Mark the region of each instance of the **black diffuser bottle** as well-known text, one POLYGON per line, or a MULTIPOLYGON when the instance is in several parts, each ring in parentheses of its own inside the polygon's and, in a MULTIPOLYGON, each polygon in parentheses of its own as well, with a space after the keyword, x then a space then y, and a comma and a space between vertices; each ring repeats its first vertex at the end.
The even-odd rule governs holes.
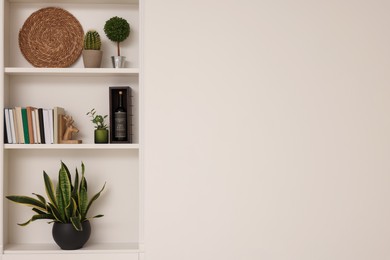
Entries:
POLYGON ((117 107, 114 111, 114 139, 117 141, 123 141, 127 140, 127 113, 125 108, 123 104, 123 92, 119 90, 118 101, 118 105, 117 107))

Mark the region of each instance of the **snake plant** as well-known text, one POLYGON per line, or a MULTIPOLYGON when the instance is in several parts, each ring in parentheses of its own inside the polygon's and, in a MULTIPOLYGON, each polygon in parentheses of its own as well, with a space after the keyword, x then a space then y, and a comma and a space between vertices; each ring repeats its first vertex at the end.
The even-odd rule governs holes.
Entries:
MULTIPOLYGON (((58 180, 56 188, 47 173, 43 170, 43 175, 46 193, 48 200, 47 200, 41 195, 33 193, 37 198, 17 195, 6 196, 6 198, 14 202, 28 206, 35 212, 31 219, 24 223, 17 224, 24 227, 33 221, 43 219, 52 220, 48 223, 56 222, 63 223, 72 223, 73 227, 78 231, 82 230, 81 222, 88 220, 87 214, 94 201, 98 199, 105 187, 104 183, 103 188, 88 201, 87 186, 87 181, 84 175, 85 171, 85 167, 83 163, 81 163, 82 174, 80 180, 77 168, 76 170, 74 182, 72 185, 71 175, 66 165, 61 160, 61 167, 59 171, 58 180)), ((91 218, 98 218, 104 215, 97 215, 91 218)))

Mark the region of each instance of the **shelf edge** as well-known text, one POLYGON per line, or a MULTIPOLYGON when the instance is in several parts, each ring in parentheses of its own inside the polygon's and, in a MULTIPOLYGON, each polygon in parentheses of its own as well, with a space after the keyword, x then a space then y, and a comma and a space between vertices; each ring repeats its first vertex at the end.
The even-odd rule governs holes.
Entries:
POLYGON ((9 150, 29 150, 33 149, 42 150, 68 150, 66 149, 73 150, 80 150, 84 149, 99 150, 106 150, 113 149, 117 150, 121 149, 128 150, 138 150, 139 148, 139 144, 4 144, 4 149, 9 150))
POLYGON ((59 75, 91 76, 94 75, 94 76, 117 75, 139 75, 139 68, 29 68, 9 67, 5 67, 4 70, 5 74, 10 75, 54 75, 52 76, 59 75))

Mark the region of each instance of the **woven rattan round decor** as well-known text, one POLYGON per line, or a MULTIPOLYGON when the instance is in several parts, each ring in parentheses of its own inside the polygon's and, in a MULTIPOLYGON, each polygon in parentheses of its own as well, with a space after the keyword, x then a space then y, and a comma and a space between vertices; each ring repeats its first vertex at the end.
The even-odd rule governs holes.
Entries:
POLYGON ((25 22, 19 33, 19 45, 22 53, 29 63, 36 67, 68 67, 74 63, 80 56, 83 48, 83 39, 84 33, 82 27, 77 19, 70 13, 64 9, 52 7, 43 8, 31 14, 25 22))

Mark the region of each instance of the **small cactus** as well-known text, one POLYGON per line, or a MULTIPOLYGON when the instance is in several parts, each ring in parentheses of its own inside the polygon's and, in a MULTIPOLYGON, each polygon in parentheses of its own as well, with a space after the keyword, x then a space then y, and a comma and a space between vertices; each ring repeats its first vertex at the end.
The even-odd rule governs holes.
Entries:
POLYGON ((84 40, 84 49, 87 50, 100 50, 101 46, 101 42, 99 33, 97 31, 93 30, 89 30, 85 35, 84 40))

